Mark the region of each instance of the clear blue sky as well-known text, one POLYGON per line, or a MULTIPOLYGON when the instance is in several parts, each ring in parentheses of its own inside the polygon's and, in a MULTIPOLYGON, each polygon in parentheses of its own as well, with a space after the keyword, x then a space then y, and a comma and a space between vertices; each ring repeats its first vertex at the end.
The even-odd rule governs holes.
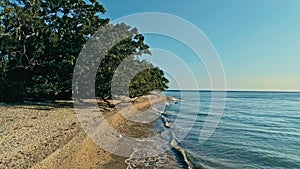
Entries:
MULTIPOLYGON (((172 14, 187 20, 195 25, 206 34, 215 47, 220 57, 223 64, 227 80, 227 88, 230 90, 269 90, 300 91, 300 0, 208 0, 191 0, 187 1, 177 0, 153 0, 149 1, 143 0, 99 0, 107 10, 105 16, 113 20, 131 14, 145 12, 160 12, 172 14)), ((153 35, 146 35, 146 42, 152 47, 165 49, 179 56, 184 60, 189 55, 193 53, 187 49, 181 44, 173 40, 153 35), (164 39, 166 43, 162 43, 164 39)), ((209 82, 204 68, 200 65, 193 64, 193 61, 189 60, 189 65, 194 72, 195 69, 196 78, 200 85, 200 89, 209 89, 209 82)), ((186 82, 185 89, 190 89, 189 82, 190 77, 184 77, 179 75, 175 78, 186 78, 186 82)), ((171 89, 176 87, 171 80, 171 89)))

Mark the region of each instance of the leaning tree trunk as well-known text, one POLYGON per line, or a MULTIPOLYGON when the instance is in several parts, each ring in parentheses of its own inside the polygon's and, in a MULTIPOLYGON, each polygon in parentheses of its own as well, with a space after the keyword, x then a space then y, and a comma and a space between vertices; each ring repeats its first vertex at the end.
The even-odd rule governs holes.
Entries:
POLYGON ((106 104, 107 102, 107 104, 110 108, 114 108, 115 106, 115 105, 110 103, 108 99, 102 96, 101 98, 106 104))

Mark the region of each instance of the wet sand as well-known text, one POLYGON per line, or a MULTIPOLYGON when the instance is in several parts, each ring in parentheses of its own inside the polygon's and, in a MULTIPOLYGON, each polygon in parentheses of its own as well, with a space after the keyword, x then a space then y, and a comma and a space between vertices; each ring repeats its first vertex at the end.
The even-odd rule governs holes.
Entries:
MULTIPOLYGON (((128 165, 124 162, 127 158, 112 154, 99 146, 91 139, 84 132, 74 110, 73 103, 65 101, 60 102, 38 103, 29 103, 21 105, 14 105, 0 104, 0 168, 32 168, 36 169, 45 168, 73 168, 91 168, 110 169, 108 168, 118 169, 127 168, 128 165)), ((103 114, 111 126, 121 133, 134 137, 147 137, 153 134, 153 123, 138 123, 130 121, 114 109, 109 108, 99 101, 103 114)), ((134 107, 138 109, 144 109, 150 106, 149 99, 142 98, 135 101, 134 107)), ((157 96, 152 104, 163 100, 157 96)), ((136 112, 129 109, 127 114, 132 115, 136 112)))

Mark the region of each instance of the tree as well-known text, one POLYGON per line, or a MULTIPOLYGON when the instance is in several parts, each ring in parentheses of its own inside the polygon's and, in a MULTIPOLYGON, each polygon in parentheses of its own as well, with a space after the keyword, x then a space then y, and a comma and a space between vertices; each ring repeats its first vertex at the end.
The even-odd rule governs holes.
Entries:
POLYGON ((100 14, 105 12, 105 8, 95 0, 70 0, 66 1, 30 0, 18 0, 16 1, 0 0, 0 15, 1 19, 0 24, 0 56, 6 58, 5 62, 8 67, 7 72, 9 76, 13 77, 14 81, 18 82, 20 96, 25 92, 24 85, 28 86, 27 91, 28 93, 41 96, 42 95, 46 96, 71 95, 71 84, 73 68, 77 57, 83 45, 94 32, 101 26, 107 24, 110 20, 99 18, 100 14))
MULTIPOLYGON (((167 80, 160 69, 154 67, 149 63, 138 61, 136 57, 149 52, 149 46, 144 43, 144 36, 138 33, 137 29, 133 28, 124 24, 114 25, 109 25, 109 19, 103 19, 99 16, 105 12, 104 8, 97 0, 68 0, 64 1, 36 0, 0 0, 0 59, 1 63, 0 82, 2 87, 0 87, 0 95, 5 97, 10 96, 12 101, 21 101, 26 97, 54 99, 61 98, 70 98, 72 95, 72 82, 73 72, 77 58, 84 45, 94 34, 99 28, 107 25, 118 34, 124 34, 129 35, 116 44, 113 48, 109 50, 105 58, 100 64, 96 78, 96 96, 101 98, 106 101, 111 97, 111 81, 116 72, 119 64, 123 62, 125 58, 129 58, 133 63, 132 67, 141 66, 148 67, 149 70, 141 72, 134 80, 130 88, 130 96, 133 97, 145 94, 154 89, 166 89, 167 80)), ((133 70, 129 69, 127 73, 131 73, 133 70)))
POLYGON ((147 94, 149 94, 150 91, 157 90, 163 91, 168 88, 167 83, 169 82, 167 78, 164 77, 164 72, 157 67, 152 66, 154 65, 149 64, 149 68, 137 74, 131 82, 130 85, 130 91, 129 96, 132 97, 136 97, 141 96, 147 94))
MULTIPOLYGON (((131 69, 139 65, 126 65, 124 70, 122 72, 118 72, 117 69, 120 64, 126 60, 131 63, 139 63, 135 58, 136 56, 140 56, 143 54, 150 54, 150 51, 148 50, 149 46, 144 43, 144 37, 140 34, 138 32, 135 28, 131 29, 131 27, 124 24, 120 24, 113 26, 110 32, 117 32, 118 35, 123 34, 125 38, 123 39, 110 49, 105 57, 100 64, 99 67, 96 78, 96 96, 101 98, 109 104, 111 104, 106 100, 112 98, 111 88, 113 77, 119 73, 125 73, 124 78, 128 77, 131 73, 131 69)), ((129 80, 121 79, 117 85, 118 90, 123 91, 119 95, 129 95, 122 90, 122 86, 126 86, 127 82, 129 85, 129 80)))

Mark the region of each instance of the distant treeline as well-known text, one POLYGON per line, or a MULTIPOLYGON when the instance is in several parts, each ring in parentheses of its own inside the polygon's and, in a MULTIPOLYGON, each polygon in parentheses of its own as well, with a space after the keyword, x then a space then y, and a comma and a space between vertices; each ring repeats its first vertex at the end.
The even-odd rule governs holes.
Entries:
MULTIPOLYGON (((99 28, 110 24, 108 19, 99 17, 106 11, 102 5, 96 0, 63 1, 41 0, 16 0, 18 1, 0 0, 0 101, 11 102, 21 102, 25 99, 70 99, 72 96, 72 81, 75 64, 79 54, 84 45, 99 28)), ((129 87, 130 91, 129 96, 134 97, 144 95, 153 90, 166 90, 168 81, 165 77, 163 71, 148 62, 137 59, 141 55, 150 53, 149 46, 145 44, 143 35, 139 34, 137 30, 124 24, 110 26, 127 32, 130 36, 117 43, 114 47, 110 49, 105 57, 100 64, 95 81, 95 88, 96 96, 105 100, 111 98, 111 81, 119 65, 125 59, 131 60, 132 66, 141 66, 147 68, 136 75, 131 81, 129 87)), ((126 80, 119 81, 119 86, 126 86, 126 80)), ((130 75, 132 70, 130 68, 125 70, 130 75)))

